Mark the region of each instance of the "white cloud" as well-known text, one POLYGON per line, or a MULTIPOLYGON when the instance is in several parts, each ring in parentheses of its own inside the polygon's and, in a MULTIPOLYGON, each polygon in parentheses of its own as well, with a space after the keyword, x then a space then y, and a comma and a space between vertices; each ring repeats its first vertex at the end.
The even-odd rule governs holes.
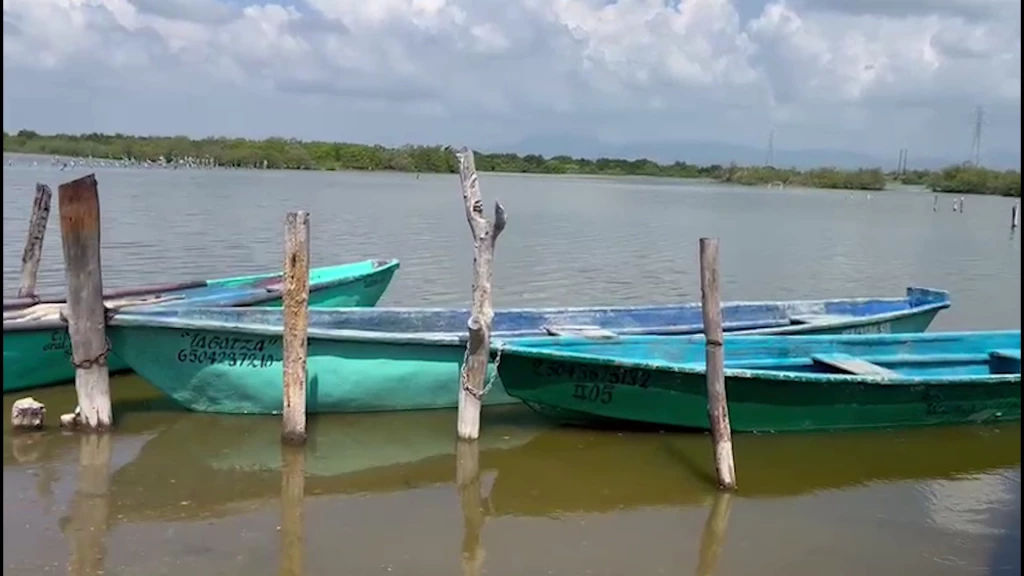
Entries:
POLYGON ((484 147, 538 135, 567 135, 624 142, 707 140, 760 146, 770 128, 776 130, 776 147, 842 148, 888 156, 904 145, 923 155, 967 156, 973 106, 984 105, 992 119, 986 129, 986 147, 1020 152, 1020 2, 1005 0, 778 0, 759 5, 750 0, 270 0, 264 4, 246 4, 255 0, 4 0, 4 129, 264 135, 399 143, 403 141, 465 143, 484 147))

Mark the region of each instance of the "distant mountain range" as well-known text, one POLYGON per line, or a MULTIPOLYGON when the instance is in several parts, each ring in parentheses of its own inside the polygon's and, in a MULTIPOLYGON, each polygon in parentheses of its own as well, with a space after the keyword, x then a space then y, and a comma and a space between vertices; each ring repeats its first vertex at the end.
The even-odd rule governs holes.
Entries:
MULTIPOLYGON (((533 136, 511 144, 488 147, 485 152, 514 152, 520 154, 540 154, 546 157, 561 155, 588 158, 604 157, 629 159, 646 158, 662 163, 684 162, 701 165, 717 164, 760 165, 766 162, 767 152, 765 148, 716 142, 681 141, 677 142, 640 142, 616 144, 575 136, 533 136)), ((849 151, 830 149, 776 150, 773 164, 778 167, 795 167, 801 169, 829 166, 844 168, 880 167, 887 170, 895 170, 899 151, 894 149, 890 158, 849 151)), ((1020 151, 1000 150, 985 150, 982 157, 983 166, 995 169, 1021 169, 1020 151)), ((936 169, 966 161, 967 157, 915 157, 912 150, 908 157, 908 169, 936 169)))

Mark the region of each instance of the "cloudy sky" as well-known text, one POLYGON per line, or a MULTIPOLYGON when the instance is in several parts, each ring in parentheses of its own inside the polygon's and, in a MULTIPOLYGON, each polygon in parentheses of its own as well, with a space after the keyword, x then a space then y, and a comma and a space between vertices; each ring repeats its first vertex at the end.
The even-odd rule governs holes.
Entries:
POLYGON ((568 136, 605 142, 711 141, 763 147, 772 129, 779 149, 825 148, 891 155, 904 145, 917 154, 965 158, 970 152, 975 106, 985 107, 984 149, 1020 152, 1021 0, 420 0, 154 0, 4 0, 4 128, 71 132, 96 131, 156 134, 278 136, 397 144, 406 142, 467 144, 486 148, 531 139, 568 136))

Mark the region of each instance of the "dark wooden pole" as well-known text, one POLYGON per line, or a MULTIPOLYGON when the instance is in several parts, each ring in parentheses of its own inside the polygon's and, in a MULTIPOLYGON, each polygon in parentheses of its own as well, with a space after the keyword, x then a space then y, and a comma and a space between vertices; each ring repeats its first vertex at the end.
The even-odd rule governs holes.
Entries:
POLYGON ((60 185, 58 189, 62 242, 67 282, 67 319, 72 348, 72 358, 75 369, 75 383, 80 411, 77 424, 95 430, 110 428, 113 423, 107 361, 109 345, 105 332, 106 316, 102 288, 100 207, 96 177, 91 174, 60 185))
POLYGON ((48 185, 37 183, 32 212, 22 259, 22 264, 19 288, 17 295, 19 298, 32 297, 36 295, 36 286, 48 218, 50 213, 52 193, 48 185))
POLYGON ((706 342, 706 367, 708 406, 708 413, 714 448, 716 468, 719 486, 724 489, 735 489, 736 483, 731 436, 731 431, 725 385, 724 368, 722 316, 720 303, 718 261, 718 239, 701 238, 699 242, 700 271, 703 320, 706 342))

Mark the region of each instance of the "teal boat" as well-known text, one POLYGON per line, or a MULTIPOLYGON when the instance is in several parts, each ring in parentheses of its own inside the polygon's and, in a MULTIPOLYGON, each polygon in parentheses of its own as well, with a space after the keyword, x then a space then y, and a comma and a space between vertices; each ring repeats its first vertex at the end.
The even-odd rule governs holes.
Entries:
MULTIPOLYGON (((4 300, 3 333, 4 350, 3 365, 3 393, 24 390, 71 381, 75 376, 70 361, 70 342, 64 321, 59 317, 64 301, 21 298, 4 300)), ((157 307, 172 309, 189 306, 218 307, 256 306, 278 307, 282 305, 282 272, 188 282, 169 285, 135 288, 108 292, 105 297, 108 308, 157 307)), ((379 301, 399 266, 398 260, 367 260, 343 265, 314 268, 310 271, 310 307, 372 307, 379 301)), ((121 371, 129 367, 115 355, 111 355, 108 359, 110 371, 121 371)))
MULTIPOLYGON (((851 429, 1020 420, 1021 395, 1020 330, 1009 331, 871 335, 763 337, 727 336, 724 340, 725 375, 731 425, 737 432, 774 432, 851 429)), ((498 370, 507 392, 541 413, 565 422, 589 425, 633 423, 708 429, 704 337, 636 337, 603 340, 554 338, 525 339, 505 344, 498 370)))
MULTIPOLYGON (((456 406, 459 374, 467 336, 466 327, 470 312, 464 309, 368 308, 309 310, 307 412, 368 412, 447 408, 456 406)), ((113 317, 108 330, 115 352, 136 372, 187 409, 204 412, 255 414, 280 413, 282 406, 281 311, 258 308, 235 309, 190 307, 123 311, 113 317)), ((758 334, 816 332, 915 332, 925 330, 937 313, 951 304, 947 292, 910 287, 905 298, 865 298, 809 301, 723 303, 726 330, 758 334)), ((701 330, 701 305, 691 303, 673 306, 514 309, 496 310, 492 337, 502 339, 558 334, 686 334, 701 330)), ((505 391, 492 368, 488 368, 491 387, 484 398, 484 405, 516 403, 505 391)))

